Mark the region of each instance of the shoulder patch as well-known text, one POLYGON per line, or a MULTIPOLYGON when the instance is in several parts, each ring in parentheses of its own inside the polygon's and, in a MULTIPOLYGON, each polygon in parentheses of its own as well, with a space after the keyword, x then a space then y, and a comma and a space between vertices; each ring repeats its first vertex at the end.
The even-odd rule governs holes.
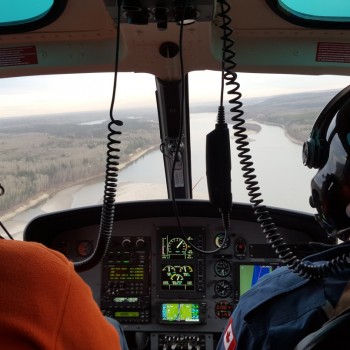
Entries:
POLYGON ((227 350, 235 350, 236 348, 236 341, 232 326, 232 317, 231 317, 228 323, 224 332, 224 340, 223 338, 224 345, 224 349, 227 350))

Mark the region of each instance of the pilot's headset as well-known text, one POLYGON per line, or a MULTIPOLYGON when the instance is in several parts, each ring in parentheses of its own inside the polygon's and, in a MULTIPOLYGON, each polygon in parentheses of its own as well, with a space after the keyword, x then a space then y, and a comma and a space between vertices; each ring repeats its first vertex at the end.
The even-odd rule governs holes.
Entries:
POLYGON ((309 140, 303 144, 303 163, 310 168, 320 169, 311 181, 311 188, 312 194, 310 198, 310 205, 317 209, 318 215, 316 217, 323 228, 332 236, 337 236, 344 241, 350 234, 350 128, 350 85, 340 92, 328 103, 319 116, 316 121, 311 132, 309 140))

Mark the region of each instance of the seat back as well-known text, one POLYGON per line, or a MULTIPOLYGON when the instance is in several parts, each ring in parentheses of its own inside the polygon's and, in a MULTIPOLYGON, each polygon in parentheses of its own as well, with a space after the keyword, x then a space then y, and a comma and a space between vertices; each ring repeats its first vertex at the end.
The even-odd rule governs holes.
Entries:
POLYGON ((301 340, 295 348, 295 350, 328 350, 332 349, 337 350, 341 350, 350 349, 350 308, 344 312, 344 313, 333 319, 327 322, 317 331, 308 335, 308 336, 301 340))

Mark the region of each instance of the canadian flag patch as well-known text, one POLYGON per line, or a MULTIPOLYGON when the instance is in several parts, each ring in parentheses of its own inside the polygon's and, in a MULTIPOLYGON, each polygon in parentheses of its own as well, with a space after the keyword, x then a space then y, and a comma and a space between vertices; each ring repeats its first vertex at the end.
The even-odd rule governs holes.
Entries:
POLYGON ((224 332, 224 349, 227 350, 235 350, 236 348, 236 340, 233 332, 232 325, 232 319, 231 317, 228 323, 224 332))

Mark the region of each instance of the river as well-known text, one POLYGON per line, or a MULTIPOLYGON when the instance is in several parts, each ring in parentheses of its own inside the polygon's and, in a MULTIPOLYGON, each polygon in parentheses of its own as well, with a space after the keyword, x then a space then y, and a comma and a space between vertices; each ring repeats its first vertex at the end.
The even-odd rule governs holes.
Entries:
MULTIPOLYGON (((314 212, 308 203, 310 192, 310 181, 315 172, 303 166, 301 159, 301 146, 292 142, 285 136, 282 128, 275 126, 263 125, 259 133, 249 135, 252 160, 254 164, 255 172, 260 187, 261 197, 266 205, 308 212, 314 212)), ((148 153, 120 171, 118 183, 117 201, 167 198, 162 155, 158 148, 153 151, 148 153)), ((79 184, 60 191, 39 204, 23 212, 4 222, 7 227, 17 239, 21 238, 24 227, 35 216, 53 211, 90 205, 101 203, 103 192, 103 178, 92 182, 79 184)), ((193 197, 197 199, 208 199, 205 170, 205 142, 206 134, 214 128, 216 118, 215 114, 204 113, 192 114, 191 125, 191 148, 193 183, 193 197)), ((233 200, 237 202, 248 202, 249 198, 247 194, 234 140, 232 140, 231 148, 232 164, 232 190, 233 200)))

